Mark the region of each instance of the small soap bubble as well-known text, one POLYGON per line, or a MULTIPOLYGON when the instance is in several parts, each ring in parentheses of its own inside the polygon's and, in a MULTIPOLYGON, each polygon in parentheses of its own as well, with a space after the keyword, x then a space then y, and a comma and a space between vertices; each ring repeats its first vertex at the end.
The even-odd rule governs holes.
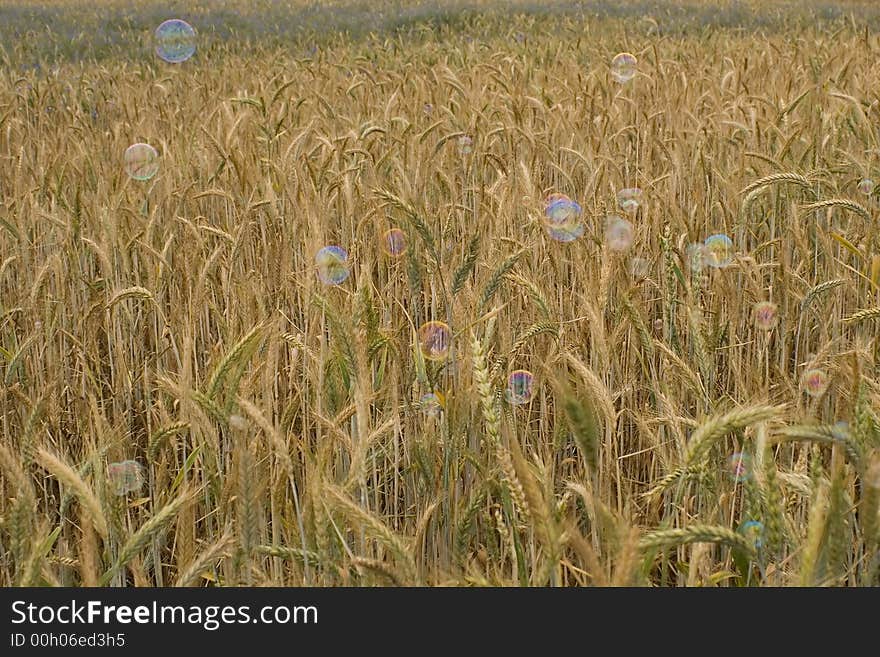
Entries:
POLYGON ((875 188, 875 184, 873 180, 867 178, 860 181, 857 187, 859 192, 867 196, 869 196, 873 194, 875 188))
POLYGON ((551 239, 562 242, 571 242, 583 235, 585 228, 581 220, 582 210, 580 205, 562 193, 553 193, 546 198, 544 204, 544 227, 551 239))
POLYGON ((427 416, 432 418, 437 417, 441 414, 442 406, 441 399, 437 393, 427 393, 421 397, 419 405, 423 413, 427 416))
POLYGON ((332 245, 324 247, 318 251, 315 257, 315 263, 319 279, 326 285, 339 285, 347 279, 350 273, 348 262, 348 253, 342 248, 338 246, 332 245))
POLYGON ((750 455, 746 453, 738 452, 733 454, 729 457, 727 462, 728 472, 733 479, 738 482, 742 482, 750 478, 752 473, 752 461, 750 455))
POLYGON ((629 53, 619 53, 612 59, 611 66, 611 74, 615 81, 622 84, 630 81, 636 75, 637 67, 637 58, 633 55, 629 53))
POLYGON ((242 416, 237 414, 229 415, 229 423, 231 427, 237 430, 241 431, 246 429, 248 425, 246 418, 242 416))
POLYGON ((459 153, 463 156, 471 154, 473 150, 473 139, 469 136, 463 135, 459 137, 457 142, 458 146, 459 153))
POLYGON ((643 191, 639 188, 634 187, 621 189, 617 194, 617 201, 621 210, 628 213, 634 213, 639 208, 643 191))
POLYGON ((708 250, 704 243, 692 243, 687 248, 687 267, 693 272, 700 272, 706 267, 709 257, 708 250))
POLYGON ((616 215, 609 215, 606 219, 606 229, 605 236, 607 245, 610 250, 620 252, 628 250, 633 243, 634 231, 632 223, 616 215))
POLYGON ((196 50, 196 34, 194 28, 185 21, 178 19, 166 20, 155 30, 156 52, 159 57, 169 63, 181 63, 192 57, 196 50))
POLYGON ((129 492, 134 492, 140 489, 143 485, 145 480, 143 467, 137 461, 131 460, 127 460, 116 463, 110 463, 108 467, 108 474, 111 486, 115 495, 122 496, 129 492))
POLYGON ((776 327, 779 319, 778 314, 778 309, 776 304, 769 301, 761 301, 754 306, 754 320, 756 328, 765 331, 769 331, 776 327))
POLYGON ((822 369, 812 368, 805 371, 801 377, 801 387, 807 394, 815 398, 821 397, 826 391, 829 385, 827 374, 822 369))
POLYGON ((644 258, 636 256, 630 262, 630 273, 632 277, 637 280, 645 279, 649 276, 651 267, 650 262, 644 258))
POLYGON ((704 243, 707 255, 706 264, 715 268, 724 268, 731 264, 734 254, 733 244, 731 240, 727 235, 721 234, 715 234, 707 237, 704 243))
POLYGON ((423 111, 426 115, 430 115, 433 113, 434 109, 433 105, 430 103, 425 103, 423 107, 423 111))
POLYGON ((508 377, 507 385, 505 395, 507 401, 513 405, 521 405, 527 403, 533 398, 534 378, 532 373, 526 370, 514 370, 508 377))
POLYGON ((124 164, 126 172, 131 178, 140 181, 146 181, 154 177, 158 171, 159 167, 159 155, 155 148, 148 144, 144 143, 137 143, 128 147, 124 154, 124 164))
POLYGON ((758 551, 763 547, 765 527, 761 522, 753 520, 749 520, 744 522, 737 528, 737 532, 744 536, 749 543, 758 551))
POLYGON ((429 321, 421 326, 418 333, 419 344, 421 351, 425 358, 432 360, 444 360, 448 355, 451 344, 452 335, 449 326, 443 322, 439 321, 429 321))
POLYGON ((398 257, 406 253, 407 247, 406 236, 403 230, 399 228, 392 228, 384 233, 381 239, 382 250, 387 255, 393 257, 398 257))

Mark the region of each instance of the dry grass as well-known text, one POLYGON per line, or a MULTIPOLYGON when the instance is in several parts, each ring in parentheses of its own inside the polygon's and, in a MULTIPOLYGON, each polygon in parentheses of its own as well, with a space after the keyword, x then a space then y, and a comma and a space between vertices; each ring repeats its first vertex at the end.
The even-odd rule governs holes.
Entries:
POLYGON ((624 23, 528 22, 524 41, 487 19, 476 40, 392 37, 340 42, 306 58, 254 46, 247 56, 215 50, 179 67, 112 60, 60 66, 49 75, 2 73, 0 93, 0 585, 46 584, 87 585, 877 585, 880 442, 878 435, 878 199, 856 191, 861 178, 880 180, 878 38, 855 23, 764 34, 712 29, 671 36, 625 33, 624 23), (603 244, 604 215, 628 185, 644 189, 631 251, 615 254, 603 244), (549 240, 541 225, 542 199, 556 190, 579 200, 587 233, 569 245, 549 240), (690 271, 686 246, 719 231, 732 237, 737 257, 725 269, 690 271), (327 243, 349 249, 353 273, 342 286, 325 288, 315 276, 313 255, 327 243), (127 179, 120 164, 126 146, 149 141, 161 152, 161 172, 146 184, 127 179), (415 345, 417 328, 429 319, 446 321, 455 334, 448 360, 425 360, 415 345), (108 464, 130 458, 146 466, 143 490, 116 497, 108 481, 108 464), (503 397, 507 373, 523 367, 536 375, 533 401, 514 408, 503 397), (638 54, 641 75, 622 88, 611 80, 607 62, 621 49, 638 54), (405 230, 410 250, 398 260, 381 253, 379 237, 393 225, 405 230), (830 387, 818 400, 801 391, 801 374, 817 366, 830 374, 830 387), (780 323, 770 332, 755 328, 753 306, 769 298, 779 306, 780 323), (752 476, 738 482, 726 467, 734 451, 752 457, 752 476), (766 527, 758 549, 737 527, 751 519, 766 527), (443 411, 430 417, 418 400, 428 391, 441 394, 443 411), (457 139, 472 136, 473 153, 460 155, 457 139), (631 275, 635 257, 647 260, 646 276, 631 275))

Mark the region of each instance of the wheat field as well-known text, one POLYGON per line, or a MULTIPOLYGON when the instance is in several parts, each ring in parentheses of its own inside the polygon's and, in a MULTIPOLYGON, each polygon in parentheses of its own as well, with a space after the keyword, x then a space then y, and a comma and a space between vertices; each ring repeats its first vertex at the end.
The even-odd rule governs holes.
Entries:
POLYGON ((880 10, 855 2, 851 14, 818 15, 809 7, 771 15, 746 11, 755 24, 713 24, 699 1, 685 14, 579 13, 564 2, 550 12, 523 5, 510 15, 473 2, 461 19, 434 20, 423 2, 408 24, 283 43, 209 31, 210 8, 186 15, 202 39, 192 60, 172 66, 150 53, 154 13, 92 58, 55 24, 19 43, 4 39, 0 111, 0 585, 73 586, 877 586, 880 573, 880 375, 880 245, 875 229, 880 212, 880 86, 880 10), (567 243, 550 238, 545 198, 563 193, 582 208, 583 234, 567 243), (159 173, 144 182, 126 175, 122 154, 135 142, 150 143, 159 154, 159 173), (316 252, 329 244, 348 251, 347 279, 329 286, 316 275, 316 252), (716 233, 730 236, 730 262, 714 268, 697 245, 716 233), (632 244, 614 245, 605 232, 609 213, 630 220, 632 244), (609 64, 618 51, 637 56, 637 76, 617 83, 609 64), (448 325, 438 353, 421 348, 427 321, 448 325), (507 378, 520 369, 534 376, 524 396, 511 395, 507 378), (639 207, 618 208, 618 191, 640 187, 639 207), (393 227, 400 241, 389 255, 385 235, 393 227), (139 463, 120 484, 126 461, 139 463))

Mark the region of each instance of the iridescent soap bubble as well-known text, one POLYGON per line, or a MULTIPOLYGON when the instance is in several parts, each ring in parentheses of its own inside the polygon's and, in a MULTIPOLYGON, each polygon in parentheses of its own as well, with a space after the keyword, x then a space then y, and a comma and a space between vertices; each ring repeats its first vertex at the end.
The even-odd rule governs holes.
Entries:
POLYGON ((324 247, 318 251, 315 257, 315 263, 319 279, 325 284, 330 285, 339 285, 347 279, 350 273, 348 262, 348 252, 339 246, 332 245, 324 247))
POLYGON ((544 226, 551 239, 562 242, 570 242, 583 235, 585 228, 581 220, 582 210, 580 205, 563 194, 555 193, 548 196, 544 204, 544 226))
POLYGON ((778 309, 776 304, 769 301, 761 301, 754 306, 754 319, 755 325, 759 330, 768 331, 776 327, 779 319, 778 314, 778 309))
POLYGON ((687 265, 690 270, 698 272, 703 270, 707 264, 709 257, 708 250, 704 243, 692 243, 687 248, 687 265))
POLYGON ((617 201, 620 209, 628 213, 634 213, 639 208, 643 191, 639 188, 633 187, 621 189, 617 194, 617 201))
POLYGON ((458 138, 457 142, 460 155, 469 155, 473 150, 473 139, 469 136, 463 135, 458 138))
POLYGON ((829 385, 828 377, 824 370, 816 368, 812 368, 805 371, 801 377, 801 387, 807 394, 815 398, 821 397, 826 391, 829 385))
POLYGON ((758 551, 763 547, 765 527, 761 522, 753 520, 749 520, 744 522, 737 528, 737 532, 744 536, 749 543, 758 551))
POLYGON ((534 378, 532 373, 526 370, 514 370, 508 377, 507 385, 505 395, 508 402, 514 405, 521 405, 527 403, 532 399, 534 391, 534 378))
POLYGON ((619 53, 612 59, 611 66, 611 74, 615 81, 622 84, 630 81, 636 75, 637 67, 637 58, 633 55, 629 53, 619 53))
POLYGON ((613 251, 621 252, 629 249, 633 242, 634 230, 632 223, 616 215, 611 215, 606 218, 606 225, 605 238, 608 248, 613 251))
POLYGON ((420 398, 419 405, 424 414, 429 417, 438 417, 442 409, 442 403, 438 394, 431 392, 433 393, 427 393, 420 398))
POLYGON ((585 231, 585 227, 583 223, 579 222, 573 225, 560 227, 555 227, 545 226, 548 236, 552 239, 556 241, 565 243, 574 241, 583 235, 585 231))
POLYGON ((399 228, 392 228, 384 233, 381 239, 381 244, 383 252, 387 255, 393 257, 397 257, 401 256, 406 252, 407 248, 406 236, 403 230, 399 228))
POLYGON ((727 461, 728 473, 735 481, 740 482, 744 481, 750 478, 752 473, 752 460, 750 454, 739 452, 731 454, 727 461))
POLYGON ((159 155, 155 148, 145 143, 137 143, 128 147, 124 154, 124 164, 126 172, 131 178, 141 181, 145 181, 150 179, 155 176, 159 168, 159 155))
POLYGON ((444 360, 448 355, 451 344, 452 335, 449 326, 443 322, 439 321, 429 321, 421 326, 418 333, 419 344, 421 351, 425 358, 432 360, 444 360))
POLYGON ((554 193, 545 198, 544 207, 544 218, 545 224, 554 227, 558 227, 571 225, 580 221, 582 210, 580 205, 565 195, 560 193, 554 193))
POLYGON ((727 235, 721 234, 715 234, 706 238, 704 244, 706 248, 707 257, 706 264, 712 267, 719 268, 723 268, 731 264, 734 254, 734 250, 732 241, 727 235))
POLYGON ((108 467, 108 474, 111 486, 115 495, 120 496, 124 495, 129 492, 134 492, 140 489, 143 485, 145 480, 143 467, 137 461, 131 460, 128 460, 116 463, 110 463, 108 467))
POLYGON ((630 273, 633 278, 638 280, 647 278, 650 273, 651 265, 649 261, 644 258, 634 256, 630 262, 630 273))
POLYGON ((185 21, 178 19, 166 20, 155 30, 156 52, 159 57, 169 63, 181 63, 189 59, 196 52, 196 34, 194 28, 185 21))
POLYGON ((873 180, 867 178, 860 181, 857 186, 858 190, 864 195, 869 196, 873 193, 875 188, 875 184, 873 180))
POLYGON ((831 431, 833 437, 837 440, 844 441, 849 438, 850 432, 849 423, 845 421, 838 421, 832 426, 831 431))

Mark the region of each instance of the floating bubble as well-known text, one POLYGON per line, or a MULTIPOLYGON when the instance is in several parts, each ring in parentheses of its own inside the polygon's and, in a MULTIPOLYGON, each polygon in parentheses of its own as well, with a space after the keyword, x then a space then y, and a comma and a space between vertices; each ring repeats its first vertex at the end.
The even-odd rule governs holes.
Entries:
POLYGON ((473 150, 473 139, 469 136, 463 135, 458 138, 458 147, 460 155, 469 155, 473 150))
POLYGON ((826 391, 829 385, 829 381, 827 375, 823 370, 816 368, 805 370, 801 377, 801 387, 807 394, 815 398, 821 397, 826 391))
POLYGON ((649 261, 643 258, 637 256, 632 258, 630 262, 630 273, 633 278, 638 280, 647 278, 650 273, 651 266, 649 261))
POLYGON ((424 414, 429 417, 437 417, 440 415, 443 405, 440 396, 437 394, 432 392, 422 396, 419 403, 421 409, 424 414))
POLYGON ((730 238, 723 234, 715 234, 707 237, 704 243, 707 255, 706 264, 712 267, 719 268, 724 268, 731 264, 734 253, 733 244, 730 238))
POLYGON ((765 331, 769 331, 776 327, 779 319, 777 311, 778 309, 776 304, 769 301, 764 301, 757 303, 754 307, 754 320, 756 328, 765 331))
POLYGON ((845 421, 838 421, 832 426, 831 431, 833 437, 837 440, 843 441, 848 439, 850 434, 849 423, 845 421))
POLYGON ((687 248, 687 265, 690 270, 696 272, 702 271, 707 264, 709 257, 708 249, 706 247, 704 243, 692 243, 687 248))
POLYGON ((448 325, 440 321, 429 321, 420 327, 418 334, 420 348, 424 357, 430 360, 444 360, 448 355, 451 344, 451 331, 448 325))
POLYGON ((196 50, 196 34, 194 28, 185 21, 178 19, 166 20, 155 30, 156 52, 159 57, 169 63, 181 63, 192 57, 196 50))
POLYGON ((867 196, 873 194, 875 188, 875 184, 873 180, 869 179, 863 179, 857 184, 858 191, 867 196))
POLYGON ((124 164, 126 172, 131 178, 141 181, 145 181, 150 179, 155 176, 159 168, 159 155, 155 148, 145 143, 137 143, 128 147, 124 154, 124 164))
POLYGON ((508 402, 514 405, 520 405, 529 402, 532 398, 533 394, 534 378, 531 372, 524 370, 514 370, 508 377, 507 385, 505 395, 508 402))
POLYGON ((579 222, 571 226, 555 227, 545 226, 548 236, 552 239, 556 241, 565 243, 574 241, 583 235, 585 231, 585 226, 579 222))
POLYGON ((120 496, 139 490, 143 485, 145 480, 143 467, 137 461, 131 460, 127 460, 116 463, 110 463, 108 467, 108 474, 111 486, 115 495, 120 496))
POLYGON ((555 193, 550 195, 545 199, 544 208, 545 209, 544 220, 547 225, 554 227, 560 227, 572 225, 580 221, 582 210, 580 205, 565 195, 560 193, 555 193))
POLYGON ((248 423, 245 417, 237 414, 229 415, 229 425, 234 429, 241 431, 246 430, 248 426, 248 423))
POLYGON ((544 209, 544 226, 551 239, 562 242, 570 242, 582 236, 585 228, 581 220, 582 210, 580 205, 562 193, 554 193, 545 198, 544 209))
POLYGON ((434 108, 432 104, 430 103, 425 103, 423 107, 423 112, 427 115, 431 115, 433 112, 434 108))
POLYGON ((399 228, 392 228, 384 233, 381 239, 382 250, 387 255, 393 257, 398 257, 403 255, 407 249, 406 236, 403 230, 399 228))
POLYGON ((333 245, 324 247, 318 251, 315 257, 315 262, 319 279, 325 284, 330 285, 339 285, 347 279, 350 273, 348 262, 348 253, 342 248, 338 246, 333 245))
POLYGON ((606 219, 606 228, 605 237, 608 248, 613 251, 621 252, 629 249, 632 244, 634 235, 634 231, 632 223, 616 215, 609 215, 606 219))
POLYGON ((750 454, 738 452, 733 454, 729 457, 727 462, 728 468, 728 472, 733 479, 738 482, 744 481, 750 478, 752 473, 752 462, 750 454))
POLYGON ((640 188, 622 188, 617 194, 617 201, 620 208, 627 213, 634 213, 639 207, 641 202, 642 192, 640 188))
POLYGON ((737 529, 737 532, 744 536, 749 543, 758 551, 763 547, 765 527, 761 522, 753 520, 743 522, 737 529))
POLYGON ((611 66, 611 74, 615 81, 622 84, 630 81, 636 75, 637 67, 637 58, 633 55, 629 53, 619 53, 612 59, 611 66))

